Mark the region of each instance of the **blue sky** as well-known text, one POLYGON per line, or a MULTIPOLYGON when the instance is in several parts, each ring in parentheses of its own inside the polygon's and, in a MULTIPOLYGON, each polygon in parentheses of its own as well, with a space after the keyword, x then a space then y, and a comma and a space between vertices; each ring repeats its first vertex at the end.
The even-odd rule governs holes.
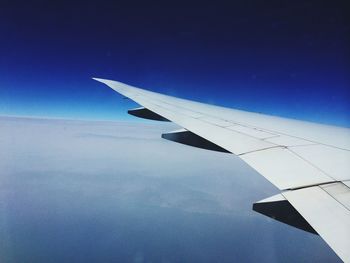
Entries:
POLYGON ((349 23, 346 17, 349 11, 344 2, 306 1, 299 3, 292 1, 272 1, 265 3, 258 1, 216 2, 156 3, 109 1, 40 2, 20 3, 4 1, 0 9, 0 114, 90 119, 135 120, 126 114, 126 110, 135 105, 104 86, 92 80, 91 77, 109 78, 163 93, 229 107, 343 126, 350 126, 349 47, 349 23))

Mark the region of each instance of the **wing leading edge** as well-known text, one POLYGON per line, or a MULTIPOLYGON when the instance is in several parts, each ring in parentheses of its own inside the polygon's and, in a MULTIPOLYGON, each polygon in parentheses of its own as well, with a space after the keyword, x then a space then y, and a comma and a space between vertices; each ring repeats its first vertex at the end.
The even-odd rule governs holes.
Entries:
POLYGON ((229 109, 173 97, 133 87, 116 81, 94 78, 96 80, 105 84, 117 92, 135 101, 149 111, 181 126, 186 130, 212 143, 225 150, 238 156, 282 191, 283 196, 308 222, 324 239, 343 261, 350 262, 350 208, 350 133, 349 129, 330 126, 229 109))

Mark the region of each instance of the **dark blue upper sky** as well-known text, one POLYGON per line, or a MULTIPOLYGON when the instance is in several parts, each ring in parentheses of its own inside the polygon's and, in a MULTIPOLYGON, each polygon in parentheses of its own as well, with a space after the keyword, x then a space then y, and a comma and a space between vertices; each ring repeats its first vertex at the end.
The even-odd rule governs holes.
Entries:
POLYGON ((133 105, 108 88, 92 80, 91 77, 110 78, 141 87, 173 95, 215 104, 247 110, 350 127, 349 46, 349 20, 345 17, 350 13, 345 1, 233 1, 189 2, 171 1, 167 2, 131 1, 25 1, 19 2, 2 0, 0 6, 0 114, 47 116, 96 119, 130 119, 124 111, 133 105))

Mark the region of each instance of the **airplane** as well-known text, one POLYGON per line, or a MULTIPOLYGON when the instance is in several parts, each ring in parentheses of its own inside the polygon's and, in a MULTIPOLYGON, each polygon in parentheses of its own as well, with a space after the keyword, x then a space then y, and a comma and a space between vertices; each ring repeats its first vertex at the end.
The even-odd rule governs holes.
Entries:
POLYGON ((105 84, 117 92, 141 105, 141 107, 129 110, 129 114, 142 118, 161 121, 172 121, 184 129, 163 134, 161 138, 201 148, 235 154, 279 189, 281 193, 257 202, 253 204, 253 210, 277 220, 308 232, 320 235, 326 242, 344 262, 350 262, 350 129, 279 117, 221 107, 174 97, 138 88, 116 81, 97 78, 92 78, 105 84))

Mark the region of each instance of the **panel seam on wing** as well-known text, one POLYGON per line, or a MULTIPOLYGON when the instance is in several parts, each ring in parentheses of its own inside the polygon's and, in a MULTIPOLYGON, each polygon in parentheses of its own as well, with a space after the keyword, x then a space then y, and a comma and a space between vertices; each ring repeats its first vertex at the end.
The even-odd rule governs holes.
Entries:
POLYGON ((341 202, 328 192, 323 188, 320 186, 324 186, 330 184, 337 183, 341 183, 341 181, 335 181, 333 182, 328 182, 317 184, 307 186, 298 188, 290 189, 286 189, 286 191, 282 191, 281 193, 288 201, 288 199, 285 195, 286 192, 291 191, 295 191, 308 188, 315 187, 319 188, 321 190, 331 197, 331 198, 343 207, 348 211, 350 212, 350 210, 341 202))
POLYGON ((286 146, 276 145, 274 146, 268 147, 261 149, 250 151, 243 153, 235 155, 237 156, 241 156, 246 155, 252 153, 263 151, 275 148, 279 148, 286 149, 288 148, 286 146))
MULTIPOLYGON (((177 107, 199 114, 223 121, 225 121, 233 124, 234 125, 236 124, 244 126, 250 128, 254 128, 263 131, 271 133, 277 134, 280 136, 282 135, 302 140, 309 142, 313 144, 326 145, 324 146, 332 147, 343 150, 350 151, 349 149, 339 147, 332 145, 327 144, 316 141, 311 140, 296 136, 293 136, 288 134, 275 131, 274 130, 264 129, 263 128, 254 126, 244 123, 241 124, 236 122, 232 122, 232 120, 228 120, 220 118, 218 118, 214 116, 209 114, 205 114, 202 112, 198 111, 194 111, 185 107, 176 105, 173 104, 168 102, 164 102, 163 100, 157 100, 159 101, 166 104, 177 107)), ((206 122, 219 127, 223 128, 224 127, 206 121, 206 122)), ((264 139, 261 139, 257 138, 260 140, 265 140, 268 138, 264 139)), ((146 94, 144 96, 149 98, 146 94)), ((195 119, 198 119, 202 117, 199 117, 195 119)), ((194 117, 189 116, 193 119, 194 117)), ((256 137, 251 136, 251 137, 256 138, 256 137)), ((153 99, 151 98, 151 100, 155 100, 153 99)), ((245 135, 247 134, 241 133, 245 135)), ((157 105, 160 106, 161 108, 161 105, 157 105)), ((204 121, 206 120, 201 120, 204 121)))
POLYGON ((289 191, 294 191, 302 189, 314 187, 326 185, 335 183, 339 183, 342 181, 328 181, 326 182, 318 183, 306 185, 298 187, 292 188, 283 189, 281 193, 282 194, 289 191))
POLYGON ((300 158, 304 161, 308 163, 310 165, 324 174, 331 178, 335 181, 337 181, 334 177, 327 173, 323 170, 317 166, 315 165, 311 162, 300 155, 298 154, 294 151, 288 147, 286 148, 292 153, 300 158))
MULTIPOLYGON (((336 201, 340 204, 347 210, 350 212, 350 209, 347 207, 340 201, 336 198, 330 193, 325 189, 321 187, 320 188, 325 192, 336 201)), ((340 184, 346 185, 344 184, 340 181, 336 182, 338 183, 342 183, 340 184)))
MULTIPOLYGON (((186 107, 181 106, 166 102, 160 99, 155 99, 148 96, 144 94, 141 94, 146 97, 152 101, 156 101, 186 110, 194 113, 199 114, 216 119, 230 123, 232 123, 232 125, 240 125, 249 128, 260 130, 264 132, 267 132, 276 134, 279 136, 283 135, 286 136, 293 138, 299 139, 311 143, 309 144, 305 144, 305 146, 310 145, 317 144, 335 148, 343 150, 350 151, 350 150, 335 146, 307 139, 296 136, 293 136, 285 133, 277 132, 273 130, 265 129, 247 124, 245 123, 240 123, 234 122, 231 120, 224 119, 215 117, 215 116, 198 111, 193 111, 193 110, 186 107)), ((200 119, 203 117, 198 117, 196 118, 183 113, 180 113, 191 118, 197 119, 216 126, 221 128, 225 128, 226 127, 222 126, 200 119)), ((262 139, 240 132, 241 134, 252 137, 252 138, 264 141, 270 139, 268 138, 262 139)), ((276 145, 283 146, 283 145, 276 144, 271 142, 268 142, 276 145)), ((156 105, 163 108, 165 108, 161 106, 163 105, 155 104, 156 105)), ((237 132, 239 131, 234 131, 237 132)))

